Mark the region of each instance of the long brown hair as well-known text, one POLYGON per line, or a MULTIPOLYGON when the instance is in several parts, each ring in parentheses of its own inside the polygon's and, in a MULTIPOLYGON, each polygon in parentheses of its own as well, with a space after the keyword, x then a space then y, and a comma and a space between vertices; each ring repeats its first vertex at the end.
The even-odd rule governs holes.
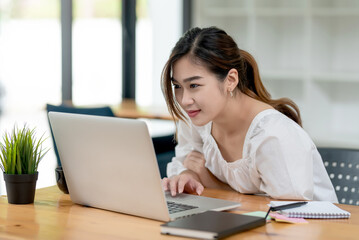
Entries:
POLYGON ((219 81, 224 81, 229 70, 233 68, 237 70, 239 79, 238 88, 241 92, 253 98, 268 104, 293 120, 301 126, 302 125, 299 108, 293 101, 287 98, 271 99, 271 96, 264 86, 260 78, 258 66, 252 55, 245 51, 240 49, 232 38, 224 31, 215 27, 203 28, 196 28, 189 29, 179 40, 176 44, 162 72, 162 90, 165 97, 169 112, 174 118, 178 118, 182 120, 186 118, 175 98, 172 89, 171 82, 174 63, 182 57, 188 55, 196 61, 207 67, 210 71, 216 75, 219 81))

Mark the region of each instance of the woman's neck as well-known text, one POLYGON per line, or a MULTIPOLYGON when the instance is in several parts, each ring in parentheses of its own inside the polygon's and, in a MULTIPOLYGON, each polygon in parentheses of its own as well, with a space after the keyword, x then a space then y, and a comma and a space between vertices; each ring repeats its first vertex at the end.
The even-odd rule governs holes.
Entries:
POLYGON ((246 133, 251 123, 257 114, 262 111, 268 109, 273 108, 267 104, 252 98, 242 93, 236 95, 233 99, 230 99, 220 115, 220 116, 213 120, 212 127, 212 134, 214 130, 215 132, 220 131, 222 135, 230 136, 236 134, 242 134, 246 133))

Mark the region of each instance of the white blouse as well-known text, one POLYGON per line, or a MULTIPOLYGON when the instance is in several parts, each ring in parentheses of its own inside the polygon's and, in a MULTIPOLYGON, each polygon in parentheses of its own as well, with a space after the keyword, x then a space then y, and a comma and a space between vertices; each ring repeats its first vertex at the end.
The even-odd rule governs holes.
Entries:
POLYGON ((261 112, 254 118, 247 132, 243 148, 242 158, 233 162, 228 162, 223 158, 215 140, 211 134, 212 122, 200 127, 193 125, 189 120, 189 126, 180 120, 178 124, 178 144, 175 149, 176 155, 167 166, 167 173, 168 177, 179 174, 186 169, 182 164, 188 153, 194 150, 203 153, 206 161, 205 166, 211 172, 220 180, 239 192, 255 194, 264 193, 275 199, 292 199, 338 201, 332 184, 324 166, 320 155, 311 139, 301 127, 279 111, 273 109, 269 109, 261 112))

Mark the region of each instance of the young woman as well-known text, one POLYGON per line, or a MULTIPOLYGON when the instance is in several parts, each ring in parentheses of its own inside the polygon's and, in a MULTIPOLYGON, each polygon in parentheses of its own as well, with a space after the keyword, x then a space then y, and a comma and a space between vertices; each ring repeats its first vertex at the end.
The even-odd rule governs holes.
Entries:
POLYGON ((299 110, 295 103, 286 98, 273 100, 261 82, 257 65, 253 57, 247 52, 238 48, 234 40, 221 29, 211 27, 209 28, 192 28, 177 43, 164 68, 162 75, 162 87, 170 113, 178 119, 176 155, 168 165, 167 170, 168 177, 162 180, 164 190, 171 190, 172 196, 184 191, 201 194, 204 187, 227 189, 233 189, 242 193, 264 193, 274 198, 281 199, 324 200, 337 202, 336 194, 314 143, 302 128, 299 110))

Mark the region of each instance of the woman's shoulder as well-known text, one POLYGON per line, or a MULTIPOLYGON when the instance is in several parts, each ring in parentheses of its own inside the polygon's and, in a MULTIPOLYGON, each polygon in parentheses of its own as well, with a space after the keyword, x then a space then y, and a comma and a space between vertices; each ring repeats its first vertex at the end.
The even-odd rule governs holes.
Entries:
POLYGON ((262 128, 270 126, 271 127, 282 126, 280 127, 287 126, 293 127, 297 126, 300 128, 300 126, 295 122, 291 119, 282 113, 274 109, 267 109, 258 113, 252 121, 251 126, 252 127, 259 129, 257 128, 262 128))
POLYGON ((256 138, 277 137, 281 138, 286 137, 293 135, 299 136, 303 138, 310 139, 304 129, 291 119, 282 113, 274 109, 267 109, 257 114, 253 120, 247 133, 247 138, 251 139, 256 138))
POLYGON ((276 110, 272 109, 268 109, 263 111, 258 114, 252 122, 251 126, 247 133, 245 141, 245 147, 244 152, 256 152, 258 148, 264 144, 266 144, 269 149, 275 147, 279 149, 285 149, 289 151, 299 147, 299 148, 309 150, 315 148, 315 144, 305 130, 290 118, 276 110))

